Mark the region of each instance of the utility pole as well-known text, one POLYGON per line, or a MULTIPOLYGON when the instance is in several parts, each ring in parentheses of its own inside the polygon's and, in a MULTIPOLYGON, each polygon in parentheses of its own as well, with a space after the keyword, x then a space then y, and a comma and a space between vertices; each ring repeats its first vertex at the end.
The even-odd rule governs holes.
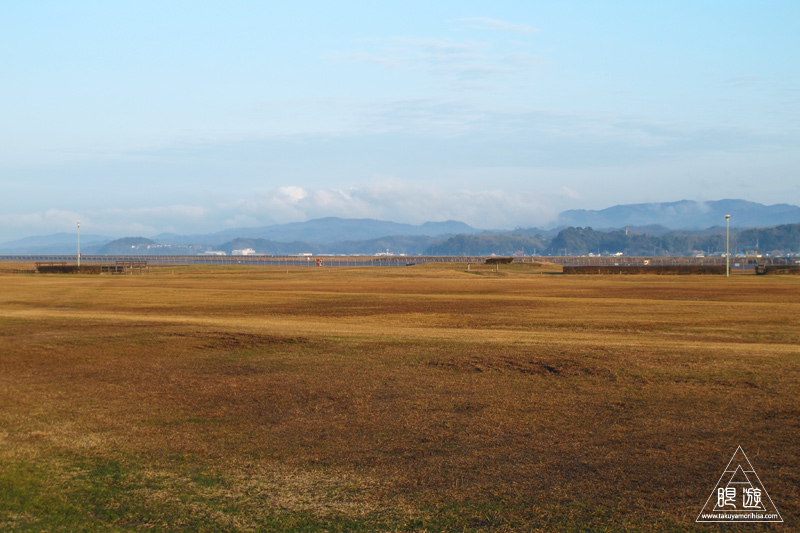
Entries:
POLYGON ((80 269, 81 254, 80 251, 80 221, 77 221, 77 264, 79 271, 80 269))
POLYGON ((730 239, 729 238, 729 226, 730 214, 725 214, 726 222, 726 277, 729 277, 729 265, 730 261, 729 244, 730 239))

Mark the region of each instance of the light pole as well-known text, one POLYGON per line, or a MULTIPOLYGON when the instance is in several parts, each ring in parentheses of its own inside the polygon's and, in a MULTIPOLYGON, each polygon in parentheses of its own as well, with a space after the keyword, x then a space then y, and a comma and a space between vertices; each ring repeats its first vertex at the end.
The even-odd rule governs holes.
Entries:
POLYGON ((729 277, 729 261, 730 257, 729 250, 729 226, 730 214, 725 215, 726 221, 726 277, 729 277))
POLYGON ((80 221, 77 221, 77 264, 79 271, 80 269, 80 262, 81 258, 80 247, 80 221))

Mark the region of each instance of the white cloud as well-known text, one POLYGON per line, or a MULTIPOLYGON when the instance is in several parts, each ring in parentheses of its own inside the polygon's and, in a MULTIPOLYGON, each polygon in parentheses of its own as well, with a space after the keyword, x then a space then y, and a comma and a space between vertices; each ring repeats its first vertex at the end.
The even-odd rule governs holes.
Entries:
POLYGON ((286 200, 291 203, 296 203, 302 200, 308 196, 308 193, 302 188, 294 186, 284 186, 277 189, 277 196, 286 200))
POLYGON ((582 199, 581 195, 577 192, 571 188, 566 186, 562 186, 557 192, 556 190, 556 195, 564 199, 571 201, 577 201, 582 199))
POLYGON ((448 190, 434 186, 405 183, 391 177, 378 176, 370 183, 341 188, 282 186, 235 201, 215 205, 201 206, 174 205, 137 208, 104 208, 80 213, 56 210, 16 215, 0 215, 0 223, 6 232, 0 232, 0 243, 25 236, 75 232, 75 222, 81 219, 81 233, 105 235, 112 237, 133 236, 151 237, 165 232, 183 234, 213 233, 225 228, 254 227, 334 216, 344 218, 369 218, 419 224, 430 221, 460 220, 478 228, 497 229, 543 225, 556 217, 552 202, 541 196, 492 188, 480 190, 448 190))
POLYGON ((176 232, 189 231, 192 227, 207 229, 207 220, 214 215, 209 208, 201 206, 173 205, 133 208, 110 208, 88 209, 78 212, 55 209, 39 212, 0 215, 0 241, 11 240, 27 236, 60 233, 71 233, 77 231, 77 221, 81 222, 81 234, 97 234, 111 236, 150 236, 164 232, 176 232))
POLYGON ((132 208, 110 208, 101 210, 100 215, 111 218, 126 219, 138 219, 140 220, 179 217, 187 219, 201 219, 208 214, 208 209, 201 206, 174 205, 170 206, 163 206, 132 208))
POLYGON ((337 61, 348 61, 372 64, 395 70, 405 70, 422 72, 464 84, 499 79, 506 80, 510 77, 526 72, 539 63, 536 57, 515 48, 508 50, 504 44, 476 41, 461 41, 438 38, 410 38, 396 37, 372 43, 360 43, 372 49, 330 55, 331 59, 337 61))
POLYGON ((81 218, 79 213, 72 211, 67 211, 55 209, 50 210, 25 214, 0 214, 0 223, 7 224, 25 224, 36 225, 44 223, 59 223, 75 225, 81 218))
POLYGON ((429 221, 459 220, 481 228, 505 228, 543 224, 553 219, 556 214, 551 202, 537 195, 503 191, 498 189, 445 191, 436 187, 403 183, 390 177, 379 177, 371 183, 344 188, 304 188, 305 195, 301 198, 287 196, 283 187, 220 207, 224 211, 236 211, 239 216, 252 220, 260 219, 262 224, 300 221, 331 216, 346 218, 370 218, 420 224, 429 221))
POLYGON ((165 232, 176 233, 182 232, 187 228, 204 226, 210 214, 208 207, 185 205, 169 205, 167 206, 158 206, 131 208, 105 208, 99 209, 95 212, 90 212, 92 223, 87 229, 92 229, 94 232, 113 236, 150 236, 165 232))
POLYGON ((471 28, 478 29, 487 29, 505 32, 528 34, 538 32, 538 29, 526 24, 516 24, 497 19, 480 17, 471 17, 467 18, 462 18, 458 20, 471 28))
POLYGON ((91 227, 91 221, 77 212, 54 209, 44 211, 20 214, 0 214, 0 225, 3 229, 0 238, 7 239, 13 239, 26 236, 51 233, 72 232, 77 231, 77 222, 81 221, 84 231, 87 226, 91 227))

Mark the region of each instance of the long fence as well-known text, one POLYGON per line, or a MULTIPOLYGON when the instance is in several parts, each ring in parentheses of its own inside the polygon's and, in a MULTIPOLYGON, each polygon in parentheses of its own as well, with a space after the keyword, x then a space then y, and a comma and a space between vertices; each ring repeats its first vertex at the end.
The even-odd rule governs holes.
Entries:
MULTIPOLYGON (((137 263, 144 262, 149 266, 164 265, 233 265, 303 267, 393 267, 408 266, 424 263, 466 262, 473 263, 482 263, 493 256, 300 256, 292 255, 278 256, 268 255, 226 256, 212 255, 81 255, 81 262, 99 264, 137 263)), ((725 257, 627 257, 623 256, 607 257, 583 256, 579 257, 561 256, 526 256, 513 258, 515 263, 528 263, 547 262, 567 266, 638 266, 725 265, 725 257)), ((12 261, 28 263, 61 262, 76 262, 76 255, 1 255, 0 261, 12 261)), ((751 258, 735 257, 730 260, 730 268, 754 268, 755 264, 770 265, 785 265, 794 264, 795 258, 751 258)))

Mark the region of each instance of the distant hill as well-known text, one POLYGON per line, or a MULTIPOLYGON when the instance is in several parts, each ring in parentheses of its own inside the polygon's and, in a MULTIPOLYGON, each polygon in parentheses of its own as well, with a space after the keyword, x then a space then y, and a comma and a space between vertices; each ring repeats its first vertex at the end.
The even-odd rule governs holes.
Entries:
POLYGON ((137 253, 139 249, 148 249, 148 246, 158 246, 157 242, 147 238, 141 237, 128 237, 120 239, 114 240, 98 248, 96 252, 97 254, 106 255, 104 254, 112 255, 137 253))
POLYGON ((800 223, 773 227, 759 228, 754 228, 741 231, 738 235, 738 242, 743 246, 757 246, 763 252, 770 252, 774 250, 785 250, 800 254, 800 223))
MULTIPOLYGON (((642 234, 630 231, 626 234, 625 230, 599 231, 589 228, 569 227, 562 230, 551 242, 545 253, 549 255, 584 255, 590 253, 611 254, 620 252, 633 256, 687 256, 699 253, 722 253, 726 248, 726 233, 724 228, 716 228, 716 231, 673 231, 662 235, 642 234)), ((741 254, 743 247, 757 246, 761 254, 783 255, 800 253, 800 223, 779 226, 732 231, 730 237, 731 254, 741 254)))
POLYGON ((237 238, 253 238, 285 243, 298 242, 312 242, 321 244, 338 242, 374 239, 393 236, 434 236, 477 233, 481 231, 461 222, 456 221, 434 222, 427 222, 421 225, 415 225, 370 219, 347 219, 335 217, 328 217, 306 221, 253 228, 242 228, 228 229, 214 234, 181 236, 161 235, 156 239, 163 244, 195 244, 220 245, 237 238))
POLYGON ((683 200, 677 202, 632 204, 615 206, 596 211, 588 210, 571 210, 562 212, 557 219, 557 226, 591 227, 595 229, 615 229, 633 226, 661 225, 673 229, 697 229, 715 226, 725 226, 725 214, 731 214, 730 225, 736 228, 773 226, 800 222, 800 207, 788 204, 778 204, 769 206, 743 200, 724 200, 704 202, 683 200))
MULTIPOLYGON (((560 255, 565 249, 572 253, 622 252, 663 255, 677 255, 699 251, 720 251, 719 236, 725 233, 725 214, 731 214, 731 236, 741 233, 741 243, 751 245, 759 244, 762 250, 782 250, 787 253, 800 251, 797 228, 800 223, 800 207, 786 204, 768 206, 742 200, 699 202, 685 200, 678 202, 620 205, 597 211, 581 210, 564 211, 559 217, 559 226, 555 229, 524 228, 496 231, 480 230, 458 221, 430 222, 416 225, 369 219, 348 219, 333 217, 254 228, 234 228, 211 234, 181 235, 167 232, 152 238, 134 237, 114 240, 100 235, 81 235, 82 254, 111 254, 192 255, 213 249, 230 252, 236 249, 253 248, 257 253, 283 255, 300 253, 333 254, 374 254, 388 251, 395 254, 478 255, 544 252, 560 255), (628 227, 628 235, 620 234, 618 230, 628 227)), ((30 237, 0 244, 0 254, 75 254, 77 246, 77 234, 61 233, 48 236, 30 237)))
POLYGON ((84 251, 84 255, 96 254, 99 255, 192 255, 203 252, 203 247, 198 246, 180 245, 167 245, 159 243, 154 240, 143 237, 128 237, 112 241, 98 248, 84 251))
POLYGON ((376 239, 359 240, 330 243, 313 243, 302 241, 297 241, 286 243, 263 239, 239 238, 216 247, 216 249, 230 253, 234 250, 252 248, 257 254, 276 255, 291 255, 301 253, 326 254, 356 254, 371 255, 388 251, 394 254, 418 255, 424 252, 436 238, 425 236, 389 236, 376 239))
POLYGON ((513 235, 493 233, 485 233, 477 235, 458 235, 441 242, 432 245, 426 250, 425 255, 451 255, 455 256, 462 255, 513 255, 518 252, 527 255, 542 254, 547 246, 548 240, 541 238, 518 235, 513 235))
MULTIPOLYGON (((715 233, 701 234, 674 232, 663 235, 648 235, 631 232, 626 233, 624 230, 598 231, 588 227, 584 228, 569 227, 564 229, 551 242, 545 253, 556 256, 565 255, 572 256, 592 253, 605 255, 619 253, 629 256, 689 256, 699 252, 715 253, 725 250, 725 233, 724 229, 715 233)), ((736 233, 732 233, 731 245, 736 248, 736 233)))
POLYGON ((271 255, 295 255, 301 253, 310 253, 314 254, 325 253, 319 245, 303 242, 296 241, 287 243, 258 238, 238 238, 215 247, 214 250, 223 251, 230 254, 235 250, 253 249, 256 254, 271 255))
MULTIPOLYGON (((28 237, 0 244, 0 253, 5 254, 77 254, 77 233, 57 233, 53 235, 28 237)), ((86 249, 94 249, 112 240, 112 237, 84 233, 81 237, 81 248, 84 253, 86 249)))
MULTIPOLYGON (((195 253, 211 248, 222 250, 258 247, 246 245, 230 245, 235 239, 263 241, 258 244, 279 254, 303 252, 332 253, 377 253, 389 249, 394 253, 420 253, 437 238, 461 234, 473 234, 482 231, 458 221, 428 222, 416 225, 369 219, 348 219, 330 217, 300 222, 253 228, 234 228, 211 234, 180 235, 172 233, 164 233, 143 241, 144 237, 135 237, 133 241, 93 235, 81 236, 81 249, 84 254, 127 253, 131 254, 144 253, 148 248, 152 254, 181 253, 195 253), (276 243, 291 245, 283 247, 276 243), (113 249, 120 252, 108 252, 113 249)), ((69 254, 77 251, 77 235, 64 233, 41 237, 30 237, 0 244, 0 253, 11 254, 69 254)))

